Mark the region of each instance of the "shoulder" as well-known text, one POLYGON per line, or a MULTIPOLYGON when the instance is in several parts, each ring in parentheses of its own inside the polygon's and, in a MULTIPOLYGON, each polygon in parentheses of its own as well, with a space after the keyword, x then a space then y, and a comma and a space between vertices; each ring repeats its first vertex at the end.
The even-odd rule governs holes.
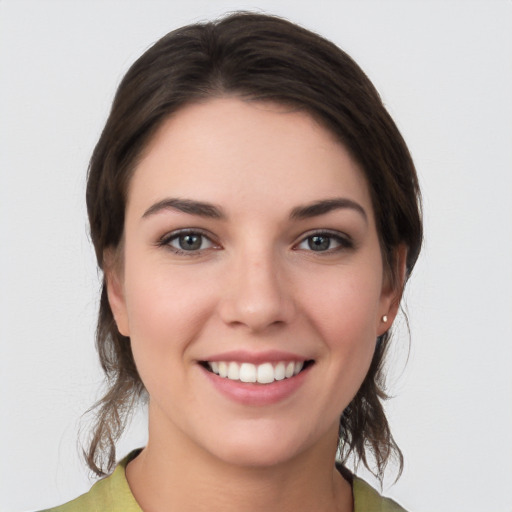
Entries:
POLYGON ((126 479, 125 470, 127 463, 134 457, 135 451, 120 462, 117 466, 112 474, 95 483, 88 492, 69 502, 64 504, 41 512, 142 512, 131 492, 128 483, 126 479))
POLYGON ((365 481, 354 474, 340 462, 336 462, 336 467, 345 480, 351 484, 354 503, 354 512, 408 512, 393 500, 382 496, 371 486, 365 481))
POLYGON ((354 512, 407 512, 401 506, 391 499, 382 497, 379 493, 363 480, 354 475, 353 480, 354 512))

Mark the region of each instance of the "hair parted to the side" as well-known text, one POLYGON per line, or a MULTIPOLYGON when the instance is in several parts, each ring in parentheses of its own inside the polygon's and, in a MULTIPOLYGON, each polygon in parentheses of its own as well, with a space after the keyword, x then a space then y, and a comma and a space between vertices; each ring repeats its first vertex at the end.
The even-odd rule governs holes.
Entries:
MULTIPOLYGON (((360 165, 369 185, 386 274, 396 283, 396 253, 399 246, 407 246, 407 278, 415 265, 422 242, 422 228, 419 186, 414 166, 406 145, 370 80, 347 54, 320 36, 283 19, 267 15, 239 12, 216 21, 186 26, 167 34, 142 55, 127 72, 119 87, 108 119, 90 161, 86 196, 91 233, 99 267, 104 269, 106 251, 119 250, 122 240, 127 192, 130 179, 145 148, 163 121, 185 105, 217 97, 235 96, 248 101, 269 101, 307 112, 334 134, 360 165)), ((85 453, 88 465, 99 476, 109 472, 115 463, 115 445, 136 402, 145 392, 134 362, 129 339, 117 331, 103 280, 96 341, 108 388, 104 397, 95 405, 96 421, 89 446, 85 453)), ((344 461, 351 454, 382 479, 385 465, 394 454, 402 470, 402 455, 391 434, 382 404, 386 396, 383 364, 390 337, 388 332, 379 338, 369 371, 360 389, 340 419, 340 453, 344 461)))

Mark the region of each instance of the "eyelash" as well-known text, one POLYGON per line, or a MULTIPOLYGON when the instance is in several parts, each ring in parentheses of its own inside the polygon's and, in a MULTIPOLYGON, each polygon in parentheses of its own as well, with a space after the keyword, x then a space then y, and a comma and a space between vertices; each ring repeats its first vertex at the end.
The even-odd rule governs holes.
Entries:
POLYGON ((165 247, 169 249, 174 253, 178 255, 191 256, 197 256, 203 253, 203 251, 214 248, 215 249, 220 247, 214 242, 209 234, 199 229, 182 229, 165 235, 158 241, 157 245, 160 247, 165 247), (188 236, 197 236, 201 238, 201 246, 206 239, 211 245, 210 247, 194 250, 188 250, 172 246, 170 242, 176 241, 183 237, 188 236))
POLYGON ((301 250, 300 245, 304 244, 308 244, 307 252, 310 252, 322 254, 331 254, 346 250, 354 249, 354 241, 347 235, 342 234, 338 232, 326 230, 315 230, 317 231, 309 232, 302 236, 300 242, 296 244, 297 250, 301 250), (323 238, 329 240, 329 246, 326 250, 316 251, 311 248, 310 241, 315 238, 323 238), (332 245, 332 241, 339 245, 336 247, 329 247, 332 245))
MULTIPOLYGON (((184 229, 163 235, 157 243, 158 247, 165 247, 169 249, 174 253, 178 255, 191 256, 197 256, 210 249, 218 249, 219 245, 214 242, 209 234, 199 229, 184 229), (201 238, 201 247, 206 239, 211 246, 205 248, 193 249, 188 250, 176 247, 170 244, 174 241, 178 241, 180 237, 195 236, 201 238)), ((354 249, 354 244, 350 237, 346 235, 342 235, 338 232, 322 230, 319 230, 307 233, 294 246, 293 250, 305 250, 308 252, 323 254, 332 254, 340 251, 354 249), (328 239, 328 246, 325 250, 315 251, 311 246, 313 238, 319 238, 328 239), (299 247, 303 244, 308 244, 308 249, 299 247), (333 240, 337 247, 331 247, 333 240)))

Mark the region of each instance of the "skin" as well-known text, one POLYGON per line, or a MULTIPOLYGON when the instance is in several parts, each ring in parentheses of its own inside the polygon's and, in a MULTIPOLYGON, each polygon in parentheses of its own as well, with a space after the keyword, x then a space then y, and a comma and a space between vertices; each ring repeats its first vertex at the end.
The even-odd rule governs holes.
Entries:
POLYGON ((368 370, 378 336, 388 329, 396 314, 399 292, 385 276, 368 185, 356 162, 333 136, 306 114, 275 105, 224 98, 185 107, 165 122, 149 145, 129 185, 122 254, 106 253, 108 296, 121 334, 130 336, 137 368, 149 394, 149 444, 126 469, 130 487, 144 510, 286 510, 353 510, 351 486, 333 469, 339 417, 358 390, 368 370), (230 399, 212 385, 211 376, 200 363, 222 353, 241 350, 250 356, 280 350, 313 361, 295 391, 274 403, 253 405, 230 399), (170 198, 207 202, 223 212, 220 219, 159 205, 170 198), (310 217, 290 216, 295 209, 334 198, 353 202, 310 217), (199 250, 182 250, 176 230, 191 229, 202 235, 199 250), (320 229, 322 250, 311 250, 312 237, 320 229))

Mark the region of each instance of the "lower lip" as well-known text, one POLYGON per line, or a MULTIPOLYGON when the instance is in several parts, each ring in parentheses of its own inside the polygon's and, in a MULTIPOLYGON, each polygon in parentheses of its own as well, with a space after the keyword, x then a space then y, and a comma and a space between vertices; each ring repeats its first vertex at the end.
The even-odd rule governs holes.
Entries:
POLYGON ((301 386, 304 382, 311 367, 311 365, 295 376, 271 383, 267 384, 249 383, 245 383, 221 377, 203 367, 201 367, 205 375, 216 389, 222 394, 228 398, 243 405, 261 406, 274 404, 285 400, 295 393, 301 386))

